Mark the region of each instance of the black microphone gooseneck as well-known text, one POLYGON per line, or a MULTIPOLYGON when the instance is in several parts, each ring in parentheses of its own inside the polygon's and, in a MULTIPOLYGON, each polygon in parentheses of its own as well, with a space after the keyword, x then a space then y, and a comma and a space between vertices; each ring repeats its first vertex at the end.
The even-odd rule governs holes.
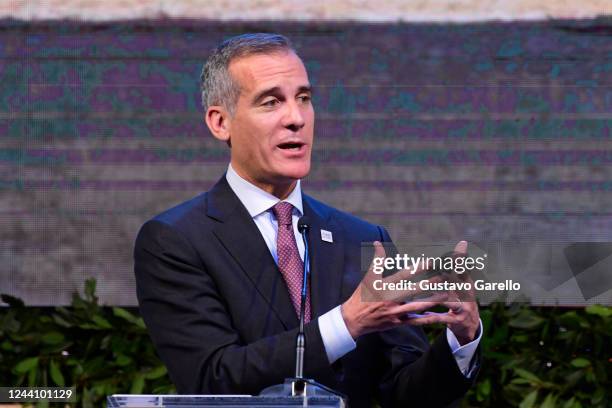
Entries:
POLYGON ((296 379, 303 379, 303 370, 305 347, 304 322, 305 320, 305 311, 308 289, 308 277, 310 268, 309 263, 309 251, 307 235, 310 227, 310 223, 307 216, 302 216, 298 221, 298 230, 302 236, 304 247, 304 262, 303 279, 301 297, 299 323, 299 328, 296 340, 296 358, 295 375, 296 379))

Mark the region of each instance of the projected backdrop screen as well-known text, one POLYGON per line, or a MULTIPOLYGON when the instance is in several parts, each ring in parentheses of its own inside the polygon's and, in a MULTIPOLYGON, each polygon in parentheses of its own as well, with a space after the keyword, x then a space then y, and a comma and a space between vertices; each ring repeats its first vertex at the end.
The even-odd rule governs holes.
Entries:
MULTIPOLYGON (((204 124, 199 92, 199 74, 209 51, 224 38, 248 31, 275 31, 289 36, 306 64, 314 90, 316 121, 312 172, 303 185, 304 192, 334 206, 386 227, 395 240, 422 243, 464 239, 483 242, 489 240, 607 242, 612 234, 610 209, 612 78, 609 37, 568 22, 443 25, 419 24, 142 22, 115 24, 42 23, 28 24, 3 21, 0 38, 0 291, 23 298, 29 305, 67 304, 88 276, 97 278, 100 300, 106 304, 136 305, 131 248, 138 229, 150 217, 208 189, 223 175, 229 160, 229 147, 213 139, 204 124)), ((606 286, 593 299, 610 303, 611 293, 606 286)))

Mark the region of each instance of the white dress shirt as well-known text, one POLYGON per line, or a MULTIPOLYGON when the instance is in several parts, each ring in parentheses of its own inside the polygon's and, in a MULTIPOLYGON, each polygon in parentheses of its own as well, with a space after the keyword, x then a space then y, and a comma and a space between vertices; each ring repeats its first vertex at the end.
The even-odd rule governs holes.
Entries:
MULTIPOLYGON (((230 164, 226 174, 226 178, 231 188, 245 207, 260 231, 274 259, 278 263, 277 248, 276 250, 278 226, 272 207, 281 200, 250 183, 238 175, 230 164)), ((341 304, 318 318, 319 328, 329 362, 332 363, 354 349, 356 344, 347 328, 341 313, 341 304)), ((480 322, 479 333, 475 340, 462 346, 450 329, 446 330, 447 339, 453 355, 462 373, 469 377, 476 367, 470 368, 470 363, 482 336, 482 322, 480 322)), ((304 244, 297 228, 297 222, 303 214, 303 209, 300 179, 295 188, 284 201, 288 202, 293 205, 292 224, 300 257, 304 260, 304 244)))

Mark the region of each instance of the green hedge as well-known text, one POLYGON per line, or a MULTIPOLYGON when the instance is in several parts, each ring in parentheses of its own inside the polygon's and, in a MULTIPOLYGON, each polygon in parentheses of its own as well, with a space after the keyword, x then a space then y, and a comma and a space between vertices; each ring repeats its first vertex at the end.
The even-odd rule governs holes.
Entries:
POLYGON ((143 320, 125 309, 117 307, 100 307, 95 296, 95 280, 87 280, 85 287, 85 298, 74 293, 71 308, 26 308, 21 300, 3 294, 1 299, 11 307, 0 311, 0 384, 15 386, 76 386, 79 407, 89 408, 105 406, 105 396, 117 393, 174 393, 175 389, 168 378, 166 369, 157 356, 146 330, 143 320))
MULTIPOLYGON (((123 308, 99 306, 95 294, 95 281, 87 280, 84 298, 75 293, 71 308, 29 308, 18 299, 2 294, 2 300, 10 306, 0 309, 0 384, 15 386, 77 386, 78 407, 104 407, 105 395, 117 393, 175 393, 165 368, 156 355, 141 318, 123 308)), ((565 408, 610 407, 612 403, 612 354, 610 344, 612 329, 612 307, 592 306, 582 309, 509 307, 498 304, 481 310, 485 332, 482 340, 483 364, 477 384, 469 393, 463 405, 467 407, 560 407, 565 408)), ((430 330, 432 336, 439 330, 430 330)), ((440 393, 445 391, 442 383, 440 393)))

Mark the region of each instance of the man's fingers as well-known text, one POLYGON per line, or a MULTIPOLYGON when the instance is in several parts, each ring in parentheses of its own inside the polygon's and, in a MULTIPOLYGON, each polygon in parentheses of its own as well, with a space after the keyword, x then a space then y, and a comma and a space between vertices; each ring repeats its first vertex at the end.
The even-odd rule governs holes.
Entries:
MULTIPOLYGON (((374 248, 374 256, 370 265, 366 278, 369 277, 374 277, 378 275, 374 273, 375 262, 376 264, 376 259, 385 259, 386 255, 385 249, 381 242, 377 241, 376 240, 373 244, 374 248)), ((383 261, 379 261, 380 263, 385 262, 383 261)))
POLYGON ((446 294, 435 294, 425 300, 411 302, 390 307, 386 311, 388 315, 402 315, 408 313, 421 312, 436 306, 442 304, 448 299, 446 294))
POLYGON ((448 301, 443 302, 440 304, 455 312, 453 313, 469 312, 478 307, 475 301, 468 301, 457 299, 458 300, 448 301))
POLYGON ((375 292, 372 286, 374 281, 380 276, 374 272, 375 264, 377 262, 376 259, 383 259, 387 256, 383 245, 378 241, 373 242, 374 249, 374 256, 370 264, 370 266, 366 274, 362 280, 362 284, 369 293, 373 293, 375 292))
MULTIPOLYGON (((416 268, 410 268, 404 269, 384 279, 389 279, 394 282, 404 279, 416 281, 418 282, 420 275, 423 275, 431 271, 431 269, 434 265, 431 259, 427 258, 424 262, 419 262, 416 268)), ((462 257, 467 255, 467 251, 468 245, 467 241, 462 240, 457 243, 454 248, 453 255, 457 257, 462 257)))
MULTIPOLYGON (((388 288, 393 287, 393 289, 387 289, 378 292, 380 300, 385 300, 399 302, 408 302, 420 296, 422 300, 426 300, 424 294, 431 296, 433 292, 428 289, 422 289, 418 279, 406 278, 397 273, 383 279, 379 286, 388 288), (403 284, 402 287, 398 285, 403 284)), ((444 281, 444 278, 439 276, 435 276, 427 280, 432 284, 444 281)))
POLYGON ((416 317, 409 317, 404 323, 417 326, 437 323, 441 323, 448 324, 455 323, 456 318, 446 313, 425 312, 423 315, 416 317))
POLYGON ((377 258, 384 258, 386 257, 386 253, 384 247, 381 242, 377 241, 374 241, 373 246, 374 244, 374 257, 377 258))
MULTIPOLYGON (((429 289, 435 286, 437 291, 444 286, 435 284, 443 284, 470 281, 469 273, 461 274, 453 274, 450 270, 446 270, 447 266, 437 266, 443 264, 435 258, 429 257, 424 257, 406 268, 383 278, 383 275, 374 273, 374 265, 382 265, 384 261, 377 261, 386 257, 385 247, 380 242, 374 241, 374 257, 367 276, 362 282, 366 287, 366 293, 369 301, 386 301, 405 302, 414 300, 427 300, 421 298, 433 290, 429 289), (420 285, 424 279, 426 286, 420 285), (443 268, 438 270, 433 268, 443 268)), ((453 253, 442 255, 441 260, 451 257, 456 258, 466 257, 468 246, 467 241, 462 240, 455 245, 453 253)), ((461 293, 461 300, 472 300, 468 293, 461 293)), ((448 290, 455 290, 453 285, 443 288, 448 290)), ((458 292, 462 291, 460 286, 458 292)))

